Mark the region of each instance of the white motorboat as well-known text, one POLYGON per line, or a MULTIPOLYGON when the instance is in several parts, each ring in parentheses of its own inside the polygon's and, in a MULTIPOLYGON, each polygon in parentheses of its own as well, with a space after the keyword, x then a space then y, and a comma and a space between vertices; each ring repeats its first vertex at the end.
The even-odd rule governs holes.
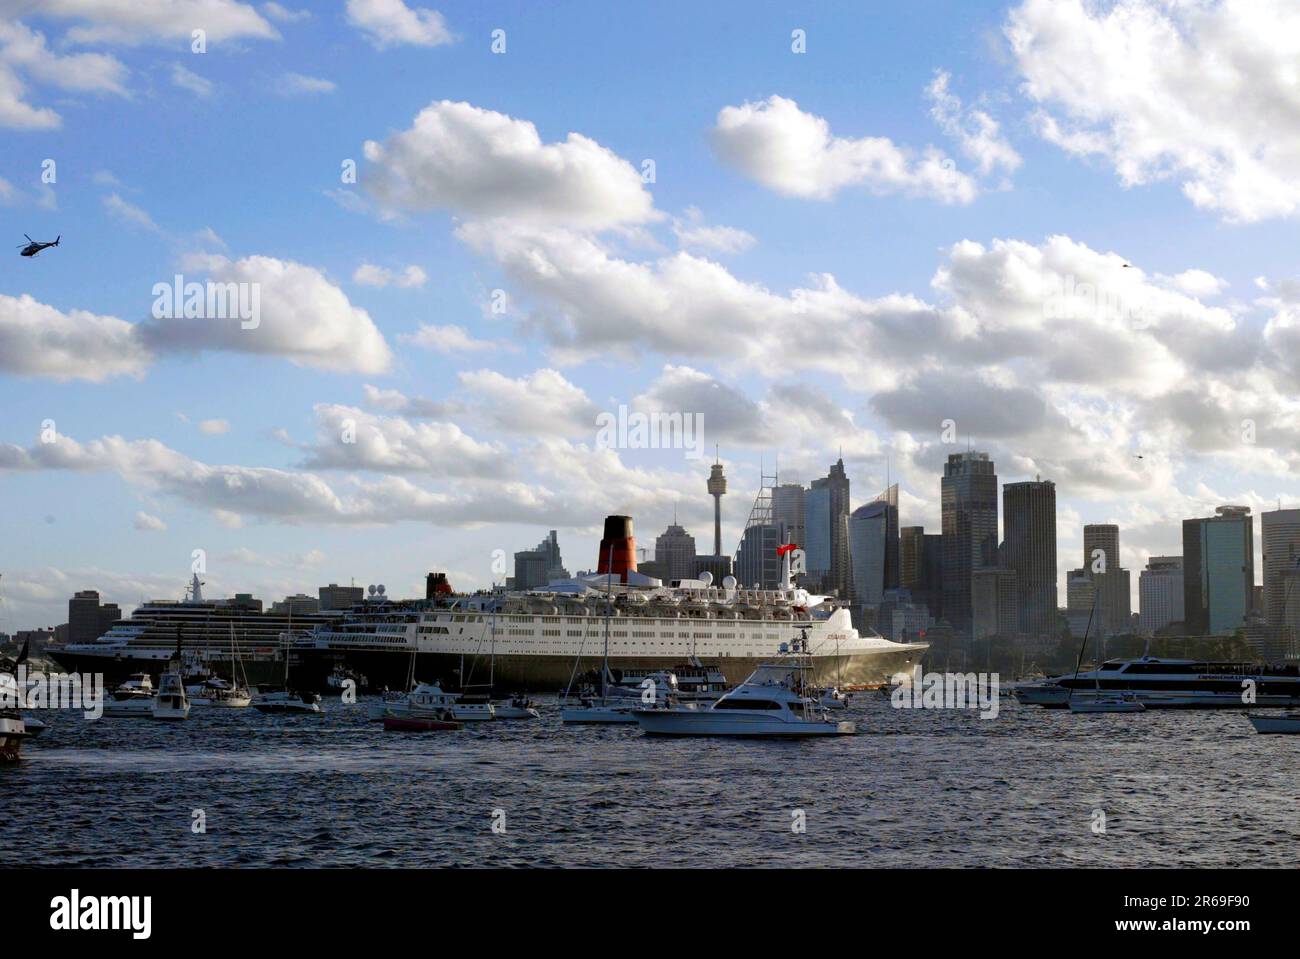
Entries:
POLYGON ((711 704, 697 707, 671 706, 664 709, 636 709, 634 715, 644 732, 651 735, 773 737, 806 737, 853 734, 857 729, 853 721, 832 719, 811 695, 808 683, 813 668, 806 653, 806 639, 796 640, 792 655, 786 656, 786 644, 782 644, 782 659, 760 665, 746 681, 711 704))
POLYGON ((139 673, 131 676, 116 688, 103 703, 102 714, 103 718, 148 718, 152 716, 154 699, 156 691, 148 673, 139 673))
POLYGON ((817 699, 819 705, 825 710, 846 710, 851 702, 851 694, 842 692, 839 688, 833 686, 819 692, 817 699))
POLYGON ((575 702, 569 701, 569 705, 561 704, 561 719, 564 724, 572 725, 591 724, 634 724, 638 722, 636 712, 642 708, 639 703, 635 705, 626 702, 621 704, 603 703, 597 699, 580 699, 575 702))
POLYGON ((1038 705, 1047 708, 1064 708, 1070 705, 1071 690, 1054 682, 1048 681, 1035 682, 1018 684, 1013 689, 1013 695, 1019 703, 1027 705, 1038 705))
POLYGON ((1300 734, 1300 712, 1289 712, 1280 715, 1270 716, 1255 714, 1248 714, 1249 719, 1258 734, 1300 734))
POLYGON ((539 719, 540 715, 535 703, 522 694, 513 697, 507 702, 493 704, 496 720, 520 720, 539 719))
MULTIPOLYGON (((20 757, 21 748, 24 741, 31 736, 23 717, 16 709, 0 709, 0 762, 16 762, 20 757)), ((5 698, 15 704, 21 699, 16 678, 8 673, 0 673, 0 688, 3 688, 5 698)))
POLYGON ((187 692, 190 696, 191 705, 230 708, 239 708, 248 707, 252 702, 252 696, 246 688, 232 684, 216 676, 194 687, 187 687, 187 692))
POLYGON ((15 762, 20 758, 21 746, 25 739, 29 738, 22 716, 15 711, 3 710, 0 714, 0 762, 15 762))
POLYGON ((1072 713, 1128 713, 1145 712, 1146 708, 1142 701, 1133 692, 1097 692, 1093 694, 1075 693, 1069 698, 1069 708, 1072 713))
POLYGON ((130 678, 115 690, 103 703, 102 718, 133 718, 175 720, 188 718, 190 707, 180 672, 170 671, 161 675, 159 685, 156 691, 148 674, 139 674, 130 678))
POLYGON ((299 692, 291 690, 273 690, 264 693, 259 692, 252 702, 253 707, 263 713, 288 714, 292 713, 309 714, 321 714, 320 699, 319 694, 308 692, 299 692))
POLYGON ((151 718, 159 720, 183 720, 188 718, 190 707, 181 676, 179 672, 168 672, 161 675, 158 691, 151 705, 151 718))
POLYGON ((463 702, 458 694, 444 692, 437 684, 418 683, 408 694, 386 694, 380 702, 371 704, 368 715, 372 721, 381 721, 389 717, 447 716, 456 721, 486 721, 496 718, 496 708, 489 702, 463 702))

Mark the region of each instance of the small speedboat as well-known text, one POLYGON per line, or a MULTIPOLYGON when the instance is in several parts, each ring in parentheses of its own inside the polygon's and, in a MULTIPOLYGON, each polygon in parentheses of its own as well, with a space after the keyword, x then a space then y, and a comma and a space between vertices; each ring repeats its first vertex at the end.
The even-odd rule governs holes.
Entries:
POLYGON ((1271 716, 1256 714, 1248 714, 1248 718, 1258 734, 1300 734, 1300 712, 1289 712, 1279 715, 1271 716))
POLYGON ((832 710, 844 710, 848 708, 851 702, 851 694, 842 692, 836 687, 830 687, 818 693, 817 699, 818 703, 823 709, 832 710))
POLYGON ((276 690, 258 694, 252 703, 253 707, 264 713, 289 714, 321 714, 320 699, 318 694, 310 692, 297 692, 290 690, 276 690))
POLYGON ((464 702, 459 694, 445 692, 436 684, 419 683, 407 694, 386 694, 380 702, 371 704, 369 714, 371 719, 376 721, 383 720, 390 716, 421 716, 436 715, 446 710, 456 722, 493 720, 496 714, 493 705, 488 702, 464 702))
POLYGON ((1053 682, 1030 682, 1018 684, 1013 687, 1013 694, 1018 702, 1025 705, 1038 705, 1047 708, 1064 708, 1070 705, 1070 689, 1053 682))
MULTIPOLYGON (((636 724, 638 720, 636 714, 643 709, 639 703, 624 702, 620 703, 604 703, 589 699, 583 699, 573 703, 561 705, 561 719, 564 724, 636 724)), ((662 710, 644 710, 654 712, 662 710)))
POLYGON ((1128 713, 1145 712, 1146 707, 1134 693, 1114 691, 1112 692, 1099 692, 1089 695, 1077 694, 1069 699, 1069 708, 1072 713, 1128 713))
POLYGON ((527 720, 540 718, 540 714, 533 701, 522 695, 512 697, 508 702, 493 704, 496 720, 527 720))
POLYGON ((408 716, 387 716, 383 721, 383 728, 388 731, 418 732, 459 730, 464 728, 464 724, 447 718, 424 717, 407 715, 408 716))
POLYGON ((187 688, 192 706, 206 706, 230 708, 241 708, 249 706, 252 702, 252 697, 248 690, 237 684, 232 684, 221 678, 213 677, 196 686, 187 688))

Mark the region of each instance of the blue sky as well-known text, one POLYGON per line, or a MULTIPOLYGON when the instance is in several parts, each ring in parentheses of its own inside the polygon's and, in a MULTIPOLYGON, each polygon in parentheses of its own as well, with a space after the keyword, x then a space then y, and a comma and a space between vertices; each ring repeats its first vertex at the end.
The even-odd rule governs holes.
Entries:
POLYGON ((805 484, 844 451, 857 504, 882 488, 886 466, 904 485, 902 522, 937 529, 943 418, 996 458, 1003 482, 1040 475, 1058 481, 1061 571, 1078 565, 1082 522, 1118 521, 1125 566, 1180 549, 1178 520, 1229 502, 1294 505, 1294 221, 1300 198, 1300 109, 1287 7, 1236 3, 864 3, 444 4, 435 9, 378 0, 274 6, 219 0, 55 0, 39 5, 0 1, 0 215, 12 240, 64 238, 58 250, 0 261, 0 485, 7 508, 0 566, 1 630, 61 622, 72 591, 94 587, 122 604, 180 593, 194 548, 206 550, 210 593, 310 591, 327 581, 385 582, 396 595, 415 591, 427 569, 447 569, 458 587, 487 585, 494 552, 528 548, 556 527, 570 570, 591 567, 604 513, 632 512, 644 546, 678 513, 704 548, 709 536, 704 464, 675 449, 598 450, 593 413, 624 405, 697 414, 728 465, 727 538, 734 543, 754 495, 760 455, 805 484), (262 283, 265 327, 248 333, 151 319, 152 288, 176 275, 262 283), (1067 320, 1048 318, 1044 290, 1063 277, 1094 286, 1122 308, 1067 320), (336 427, 350 417, 368 440, 340 446, 336 427), (207 52, 191 52, 194 25, 207 29, 207 52), (344 160, 357 161, 358 183, 339 182, 344 160), (506 291, 507 313, 490 312, 492 290, 506 291), (57 162, 57 182, 41 183, 43 160, 57 162), (40 442, 43 421, 55 421, 57 440, 40 442))

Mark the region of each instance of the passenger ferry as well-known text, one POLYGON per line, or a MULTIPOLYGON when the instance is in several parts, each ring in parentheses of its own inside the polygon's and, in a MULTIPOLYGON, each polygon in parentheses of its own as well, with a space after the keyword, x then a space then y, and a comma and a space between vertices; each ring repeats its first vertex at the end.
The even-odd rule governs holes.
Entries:
MULTIPOLYGON (((1271 665, 1241 662, 1212 662, 1144 656, 1136 659, 1117 659, 1104 662, 1097 668, 1057 677, 1042 684, 1045 691, 1053 687, 1065 690, 1065 703, 1041 701, 1040 705, 1068 705, 1070 690, 1087 696, 1099 691, 1132 692, 1145 708, 1244 708, 1254 706, 1300 707, 1300 664, 1271 665)), ((1027 693, 1020 701, 1034 701, 1031 686, 1027 693)))

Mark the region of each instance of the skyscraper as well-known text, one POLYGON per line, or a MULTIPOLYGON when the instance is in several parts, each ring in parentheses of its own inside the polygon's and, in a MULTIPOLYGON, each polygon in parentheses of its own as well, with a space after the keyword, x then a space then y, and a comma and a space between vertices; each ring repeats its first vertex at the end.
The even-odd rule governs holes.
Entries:
POLYGON ((1300 509, 1277 510, 1261 512, 1264 612, 1266 621, 1278 636, 1285 640, 1300 627, 1300 620, 1289 615, 1289 610, 1295 607, 1292 595, 1296 590, 1297 577, 1287 574, 1300 568, 1300 509))
POLYGON ((553 579, 566 579, 570 575, 563 567, 556 530, 551 530, 546 538, 534 549, 514 553, 515 573, 512 586, 516 589, 525 590, 546 586, 553 579))
POLYGON ((829 554, 825 587, 834 590, 839 597, 847 599, 851 594, 848 530, 850 483, 845 470, 842 457, 830 469, 827 477, 813 480, 809 497, 807 536, 810 542, 816 541, 820 552, 822 531, 813 527, 814 522, 821 524, 823 504, 827 527, 826 546, 829 554), (825 503, 817 494, 819 490, 824 491, 825 503), (818 515, 813 515, 814 501, 818 515))
POLYGON ((1056 503, 1054 482, 1037 480, 1003 485, 1003 522, 1005 534, 1002 562, 1016 573, 1018 632, 1040 636, 1055 634, 1057 627, 1057 601, 1056 503))
POLYGON ((670 581, 690 578, 694 575, 693 566, 696 550, 695 539, 682 527, 674 523, 656 538, 655 545, 654 561, 664 580, 670 581))
POLYGON ((1084 566, 1090 569, 1097 558, 1096 550, 1101 550, 1106 569, 1117 568, 1121 565, 1119 555, 1119 527, 1114 524, 1087 524, 1083 528, 1084 548, 1084 566))
POLYGON ((830 514, 831 497, 829 485, 814 481, 805 498, 806 542, 805 546, 806 566, 808 572, 807 587, 819 593, 830 588, 831 559, 830 514))
POLYGON ((968 451, 949 455, 941 485, 943 552, 943 614, 956 632, 970 638, 972 619, 972 575, 975 570, 997 564, 998 509, 996 468, 986 453, 968 451))
POLYGON ((1019 606, 1016 571, 1008 567, 986 566, 972 571, 972 635, 976 640, 995 635, 1006 636, 1016 633, 1019 629, 1019 606))
POLYGON ((91 643, 107 632, 114 622, 121 618, 121 611, 117 604, 100 604, 100 594, 94 590, 83 590, 75 593, 68 603, 68 643, 91 643))
POLYGON ((881 603, 884 591, 886 533, 888 522, 886 505, 878 500, 861 506, 852 512, 849 522, 849 540, 853 582, 854 603, 874 607, 881 603))
POLYGON ((1102 636, 1130 633, 1132 629, 1131 618, 1131 573, 1120 565, 1119 530, 1115 524, 1089 524, 1084 527, 1084 562, 1082 571, 1091 577, 1096 593, 1096 613, 1093 627, 1102 636))
POLYGON ((849 522, 849 541, 853 586, 853 597, 856 604, 874 607, 879 605, 886 591, 898 588, 899 566, 898 485, 892 485, 873 501, 860 507, 852 513, 849 522))
POLYGON ((1144 635, 1152 635, 1171 624, 1184 621, 1184 596, 1183 561, 1181 556, 1152 556, 1139 576, 1139 631, 1144 635))
POLYGON ((899 584, 900 588, 911 590, 921 585, 923 571, 924 529, 920 526, 910 526, 900 529, 900 563, 899 584))
POLYGON ((806 489, 799 483, 783 483, 772 489, 772 518, 787 542, 797 544, 806 549, 806 489))
POLYGON ((1187 635, 1227 635, 1244 626, 1252 604, 1254 574, 1253 555, 1253 523, 1248 506, 1219 506, 1214 517, 1188 519, 1183 521, 1184 596, 1187 635))

